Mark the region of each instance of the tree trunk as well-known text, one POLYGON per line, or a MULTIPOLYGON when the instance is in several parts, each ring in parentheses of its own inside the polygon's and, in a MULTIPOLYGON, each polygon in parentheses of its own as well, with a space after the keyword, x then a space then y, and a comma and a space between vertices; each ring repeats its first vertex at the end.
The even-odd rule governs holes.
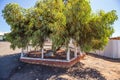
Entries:
POLYGON ((42 48, 41 55, 42 60, 44 57, 44 48, 42 48))
POLYGON ((23 47, 21 53, 24 53, 23 49, 24 51, 23 47))
POLYGON ((27 46, 27 54, 28 52, 28 44, 27 46))
POLYGON ((74 58, 75 57, 77 57, 77 51, 78 53, 77 49, 77 46, 75 46, 74 58))
POLYGON ((60 50, 61 47, 59 47, 55 50, 57 51, 60 50))

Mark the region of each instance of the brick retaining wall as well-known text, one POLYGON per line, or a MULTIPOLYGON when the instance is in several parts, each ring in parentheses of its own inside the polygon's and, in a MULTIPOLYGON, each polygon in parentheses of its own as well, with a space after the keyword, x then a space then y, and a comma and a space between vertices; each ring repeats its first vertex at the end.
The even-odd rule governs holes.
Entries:
POLYGON ((77 56, 79 57, 75 58, 69 62, 66 62, 54 61, 40 60, 26 59, 21 58, 20 60, 23 62, 33 64, 38 64, 50 66, 59 67, 67 68, 72 66, 78 62, 79 62, 79 60, 84 58, 85 55, 81 56, 77 56))

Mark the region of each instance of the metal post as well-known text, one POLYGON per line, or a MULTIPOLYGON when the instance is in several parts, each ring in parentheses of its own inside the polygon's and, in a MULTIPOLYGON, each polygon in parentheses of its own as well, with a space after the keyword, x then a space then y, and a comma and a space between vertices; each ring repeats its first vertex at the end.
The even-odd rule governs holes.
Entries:
POLYGON ((70 48, 68 46, 67 57, 68 62, 70 59, 70 48))

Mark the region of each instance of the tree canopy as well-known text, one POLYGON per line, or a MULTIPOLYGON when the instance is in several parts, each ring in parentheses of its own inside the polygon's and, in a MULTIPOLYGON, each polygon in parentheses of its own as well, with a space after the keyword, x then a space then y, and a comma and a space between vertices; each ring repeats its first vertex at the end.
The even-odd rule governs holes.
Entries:
POLYGON ((10 43, 11 41, 11 46, 13 49, 17 47, 20 48, 25 48, 31 42, 34 47, 38 47, 42 48, 46 39, 47 38, 51 39, 53 44, 52 46, 53 50, 55 50, 60 47, 64 45, 64 46, 68 46, 70 39, 74 40, 75 44, 75 46, 80 47, 81 47, 81 50, 86 51, 88 51, 92 49, 101 49, 105 46, 108 41, 110 36, 111 36, 114 31, 112 25, 118 18, 115 10, 109 11, 111 12, 106 12, 102 10, 98 11, 100 12, 94 13, 92 12, 89 0, 64 0, 66 1, 60 0, 40 0, 42 1, 37 1, 34 7, 27 9, 25 9, 19 6, 18 4, 14 3, 10 3, 6 5, 3 11, 3 14, 4 18, 11 28, 11 32, 8 34, 7 35, 7 39, 10 43))

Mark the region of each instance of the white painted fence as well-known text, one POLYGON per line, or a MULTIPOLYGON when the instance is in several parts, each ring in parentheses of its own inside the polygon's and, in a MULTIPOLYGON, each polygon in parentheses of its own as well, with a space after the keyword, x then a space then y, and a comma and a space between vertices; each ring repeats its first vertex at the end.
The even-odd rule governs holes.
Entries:
POLYGON ((120 40, 109 40, 108 44, 107 45, 104 49, 105 50, 98 50, 91 53, 93 53, 103 56, 111 58, 120 58, 120 40))

